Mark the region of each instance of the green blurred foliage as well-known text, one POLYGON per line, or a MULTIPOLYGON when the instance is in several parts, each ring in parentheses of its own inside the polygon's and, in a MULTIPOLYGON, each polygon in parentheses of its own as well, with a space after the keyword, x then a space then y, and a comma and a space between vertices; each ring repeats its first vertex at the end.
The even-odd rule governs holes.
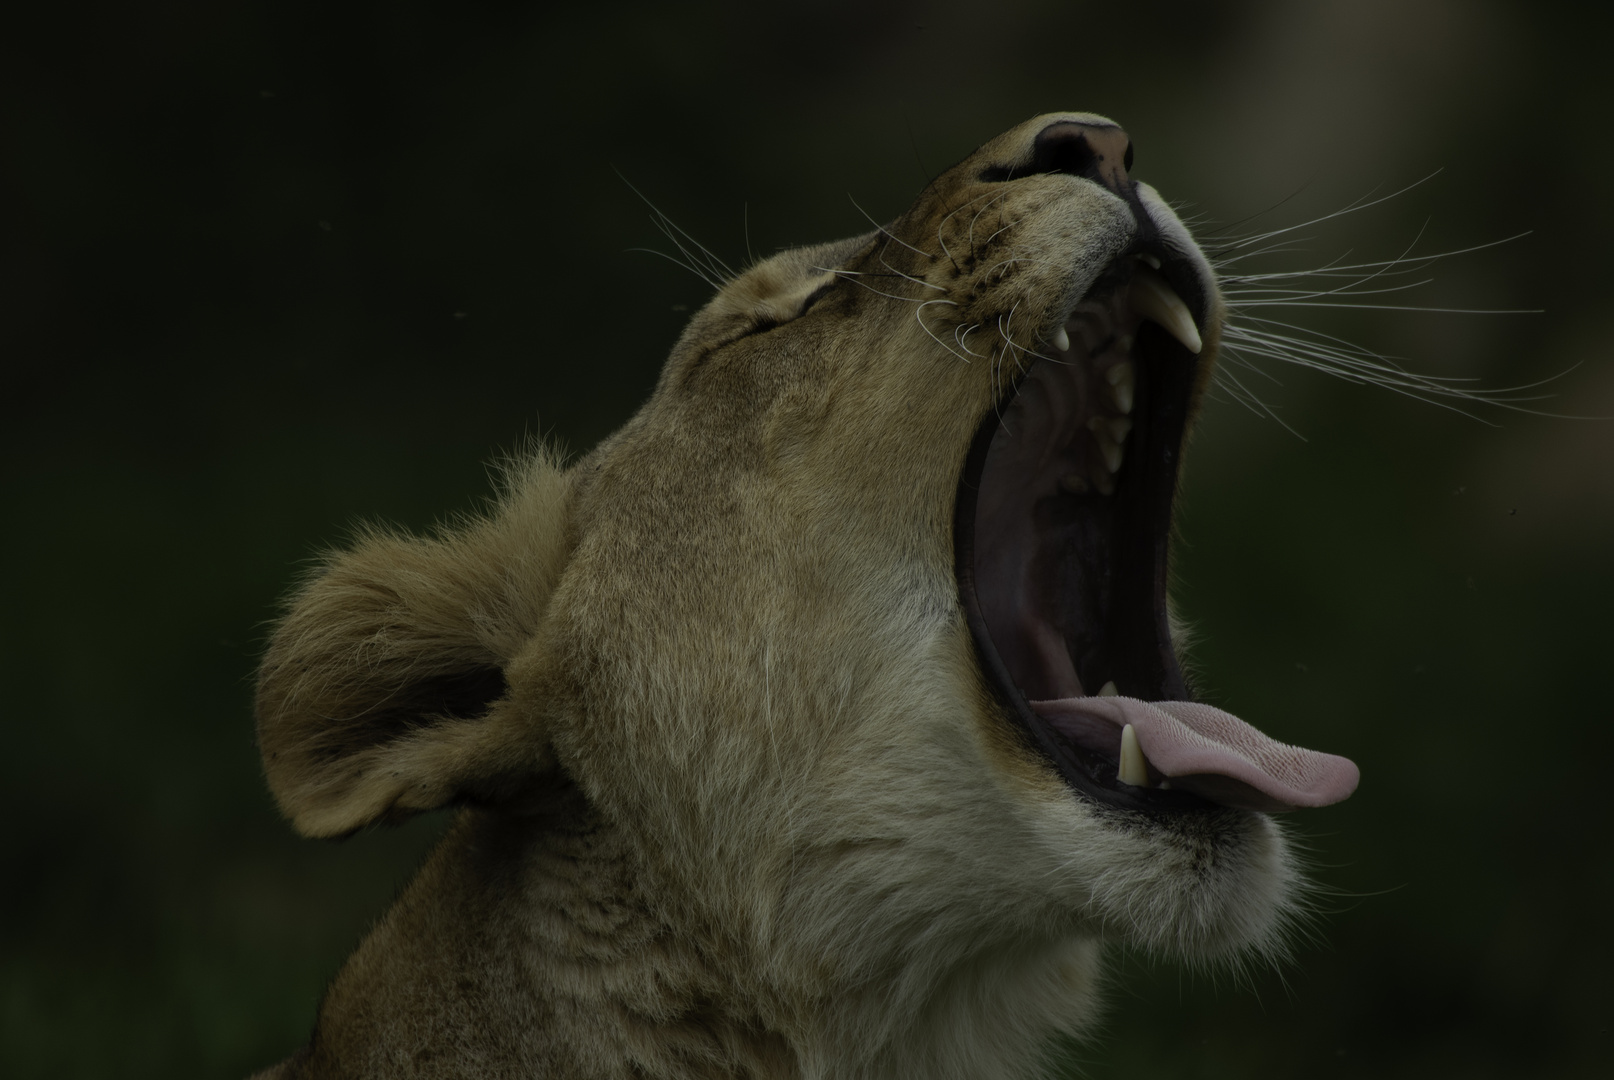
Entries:
MULTIPOLYGON (((1487 316, 1297 309, 1279 313, 1441 374, 1504 387, 1556 376, 1545 412, 1614 416, 1614 373, 1602 325, 1609 239, 1606 8, 1440 0, 830 3, 807 6, 605 4, 551 13, 520 4, 165 4, 74 9, 5 42, 7 231, 0 404, 9 526, 3 531, 4 887, 0 898, 0 1075, 238 1076, 290 1052, 306 1035, 321 988, 442 826, 435 818, 333 845, 295 840, 264 793, 250 725, 251 678, 267 623, 300 565, 366 517, 423 527, 484 497, 487 461, 540 435, 584 450, 632 411, 705 284, 673 263, 634 187, 731 264, 784 245, 852 234, 900 211, 929 176, 1011 124, 1048 109, 1095 109, 1124 121, 1138 145, 1136 170, 1214 233, 1290 226, 1444 171, 1376 209, 1302 231, 1267 269, 1453 249, 1532 231, 1504 247, 1442 261, 1407 304, 1547 310, 1543 315, 1487 316)), ((1314 864, 1316 917, 1281 970, 1200 971, 1119 955, 1106 1035, 1071 1052, 1084 1077, 1601 1077, 1609 1049, 1609 815, 1600 788, 1610 754, 1608 610, 1614 601, 1614 424, 1492 412, 1479 420, 1273 363, 1243 379, 1283 423, 1240 408, 1224 391, 1201 418, 1182 502, 1178 602, 1200 632, 1194 659, 1203 693, 1283 738, 1353 755, 1365 778, 1351 802, 1292 821, 1314 864)))

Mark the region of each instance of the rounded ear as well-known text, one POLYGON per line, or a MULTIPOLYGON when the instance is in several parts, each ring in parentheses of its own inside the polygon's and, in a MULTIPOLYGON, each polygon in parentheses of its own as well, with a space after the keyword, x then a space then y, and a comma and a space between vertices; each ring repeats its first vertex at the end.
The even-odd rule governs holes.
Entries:
POLYGON ((566 477, 550 459, 541 455, 513 476, 496 514, 428 539, 368 530, 351 549, 331 557, 293 596, 260 668, 256 708, 259 742, 270 787, 281 808, 305 836, 332 837, 464 799, 495 801, 513 795, 554 763, 541 719, 509 702, 505 672, 539 632, 549 597, 570 554, 566 477))

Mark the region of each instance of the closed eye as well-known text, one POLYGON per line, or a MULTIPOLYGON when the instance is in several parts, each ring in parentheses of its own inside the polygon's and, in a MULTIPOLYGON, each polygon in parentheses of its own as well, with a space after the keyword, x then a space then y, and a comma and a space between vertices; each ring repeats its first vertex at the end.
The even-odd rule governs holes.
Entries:
POLYGON ((742 332, 714 347, 719 348, 739 340, 769 331, 803 316, 822 298, 840 283, 839 278, 834 278, 819 286, 807 295, 794 315, 787 318, 776 318, 765 316, 759 316, 742 332))
POLYGON ((823 297, 830 291, 840 284, 840 279, 836 277, 820 286, 805 298, 798 313, 798 317, 805 314, 823 297))

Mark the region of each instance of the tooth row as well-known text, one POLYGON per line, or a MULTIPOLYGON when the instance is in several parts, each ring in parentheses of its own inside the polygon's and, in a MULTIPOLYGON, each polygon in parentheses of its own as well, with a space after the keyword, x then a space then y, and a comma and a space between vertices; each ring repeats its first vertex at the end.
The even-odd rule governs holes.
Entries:
MULTIPOLYGON (((1202 338, 1185 303, 1165 280, 1155 272, 1160 268, 1158 259, 1146 256, 1133 277, 1129 296, 1133 307, 1139 316, 1164 328, 1193 354, 1201 353, 1203 346, 1202 338)), ((1096 350, 1114 331, 1108 307, 1095 301, 1083 301, 1072 310, 1071 316, 1089 351, 1096 350)), ((1070 350, 1070 336, 1065 326, 1060 326, 1049 340, 1062 352, 1070 350)), ((1130 339, 1120 343, 1123 352, 1130 350, 1130 339)))
MULTIPOLYGON (((1132 427, 1130 416, 1136 404, 1137 376, 1133 361, 1124 358, 1103 369, 1109 403, 1119 415, 1092 416, 1087 423, 1103 466, 1090 468, 1087 475, 1072 473, 1061 477, 1060 489, 1069 494, 1082 495, 1095 491, 1108 497, 1115 491, 1115 478, 1125 461, 1125 441, 1132 427)), ((1184 302, 1157 273, 1158 260, 1143 259, 1133 279, 1129 298, 1136 315, 1162 326, 1194 354, 1202 351, 1202 341, 1184 302)), ((1079 333, 1089 354, 1129 355, 1134 342, 1131 333, 1116 335, 1108 306, 1086 300, 1071 311, 1070 321, 1056 329, 1048 340, 1061 353, 1071 351, 1071 332, 1079 333)))
POLYGON ((1086 426, 1094 440, 1102 467, 1093 466, 1086 475, 1074 472, 1060 478, 1060 489, 1067 494, 1083 495, 1095 490, 1106 497, 1114 493, 1116 476, 1125 461, 1125 442, 1132 428, 1132 421, 1128 415, 1132 406, 1134 373, 1130 361, 1111 366, 1106 373, 1111 397, 1122 415, 1099 415, 1088 418, 1086 426))

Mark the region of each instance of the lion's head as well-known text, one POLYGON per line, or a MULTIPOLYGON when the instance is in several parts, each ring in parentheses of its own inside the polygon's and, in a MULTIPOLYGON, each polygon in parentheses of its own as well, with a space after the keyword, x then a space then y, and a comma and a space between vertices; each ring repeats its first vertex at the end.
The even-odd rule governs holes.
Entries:
POLYGON ((1076 1029, 1092 1014, 1100 938, 1198 957, 1271 944, 1292 902, 1298 878, 1269 811, 1336 802, 1356 785, 1349 761, 1277 744, 1230 715, 1192 700, 1173 649, 1167 599, 1171 510, 1185 434, 1219 346, 1222 306, 1209 265, 1181 223, 1151 188, 1130 179, 1131 144, 1111 121, 1079 114, 1043 116, 1006 133, 940 177, 892 224, 852 240, 782 253, 738 275, 688 324, 649 402, 623 428, 568 470, 542 458, 515 473, 496 513, 423 540, 372 532, 306 584, 278 629, 261 675, 258 722, 271 787, 304 833, 337 836, 389 817, 457 802, 467 807, 421 877, 337 981, 302 1067, 362 1070, 419 1035, 405 1020, 431 1013, 443 1055, 474 1044, 489 1061, 549 1061, 563 1075, 1002 1075, 1030 1066, 1051 1034, 1076 1029), (543 1022, 514 1032, 517 998, 542 1003, 543 1022), (485 1003, 452 1021, 455 994, 485 1003))

